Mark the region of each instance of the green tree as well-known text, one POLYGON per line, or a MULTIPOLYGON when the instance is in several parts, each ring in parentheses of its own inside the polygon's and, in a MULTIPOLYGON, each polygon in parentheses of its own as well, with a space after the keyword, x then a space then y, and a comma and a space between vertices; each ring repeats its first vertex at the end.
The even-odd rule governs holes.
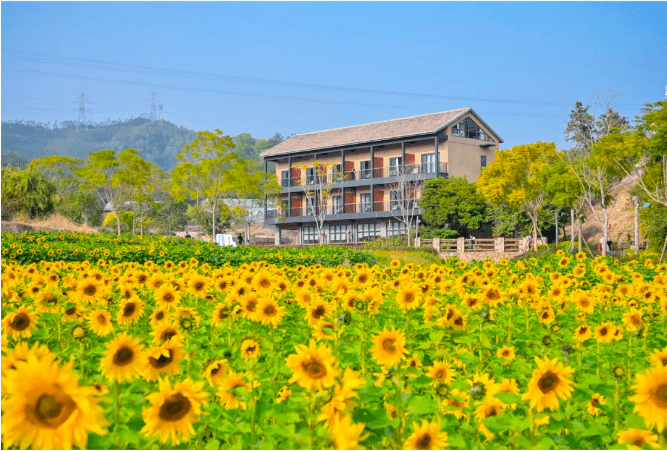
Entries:
POLYGON ((452 177, 447 179, 439 178, 427 181, 421 195, 419 206, 424 209, 422 218, 428 227, 440 229, 444 237, 469 236, 471 230, 479 229, 482 225, 488 222, 488 204, 485 198, 478 193, 474 185, 468 182, 465 177, 452 177))
MULTIPOLYGON (((548 193, 548 202, 558 209, 565 208, 569 208, 571 212, 570 218, 571 226, 571 248, 574 249, 574 239, 575 235, 574 222, 574 218, 577 218, 579 241, 579 246, 578 250, 581 251, 582 223, 583 208, 585 204, 582 188, 578 180, 576 175, 568 165, 563 152, 558 153, 559 158, 555 159, 552 164, 545 168, 540 175, 541 183, 543 183, 548 193)), ((560 233, 557 229, 556 233, 560 233)))
POLYGON ((33 167, 22 169, 6 167, 1 170, 2 206, 2 216, 11 219, 16 215, 29 218, 43 217, 53 212, 55 208, 56 187, 43 173, 33 167))
POLYGON ((212 207, 208 200, 200 204, 187 207, 187 217, 194 222, 202 226, 206 231, 214 239, 217 232, 223 232, 231 226, 232 212, 228 206, 221 202, 217 204, 215 214, 211 214, 212 207), (216 221, 214 225, 213 221, 216 221))
POLYGON ((538 143, 516 146, 511 149, 501 151, 496 154, 496 160, 482 170, 481 176, 475 184, 481 193, 491 204, 502 204, 506 202, 511 206, 521 207, 528 215, 532 224, 532 233, 534 250, 537 251, 537 242, 539 215, 541 210, 547 202, 548 193, 543 183, 543 173, 556 157, 555 143, 538 143))
POLYGON ((189 219, 187 214, 188 206, 186 202, 176 200, 170 195, 166 193, 157 204, 155 209, 150 212, 150 217, 155 225, 159 235, 168 236, 174 236, 177 231, 183 230, 188 223, 189 219))

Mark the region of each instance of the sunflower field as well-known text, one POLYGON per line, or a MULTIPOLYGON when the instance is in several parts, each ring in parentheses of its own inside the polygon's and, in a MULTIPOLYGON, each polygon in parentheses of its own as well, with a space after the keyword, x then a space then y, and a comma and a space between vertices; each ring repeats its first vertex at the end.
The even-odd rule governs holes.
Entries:
POLYGON ((256 261, 284 265, 295 266, 299 264, 333 266, 340 264, 375 263, 371 254, 341 247, 321 246, 309 249, 288 248, 277 250, 253 246, 221 247, 214 243, 196 240, 186 240, 182 238, 122 235, 100 235, 77 233, 27 231, 22 233, 3 233, 3 242, 2 257, 7 260, 24 264, 61 261, 68 262, 99 261, 145 263, 149 261, 158 264, 173 262, 178 263, 196 258, 199 263, 219 266, 226 263, 235 266, 256 261))
MULTIPOLYGON (((624 262, 559 253, 536 260, 467 263, 455 260, 424 267, 392 261, 386 268, 357 261, 353 266, 260 261, 216 264, 197 258, 146 261, 102 260, 25 262, 15 258, 2 260, 2 444, 4 448, 65 449, 389 449, 659 449, 667 446, 667 266, 645 258, 624 262)), ((22 242, 24 254, 49 242, 23 241, 15 237, 2 244, 22 242)), ((62 239, 54 248, 85 247, 62 239)))

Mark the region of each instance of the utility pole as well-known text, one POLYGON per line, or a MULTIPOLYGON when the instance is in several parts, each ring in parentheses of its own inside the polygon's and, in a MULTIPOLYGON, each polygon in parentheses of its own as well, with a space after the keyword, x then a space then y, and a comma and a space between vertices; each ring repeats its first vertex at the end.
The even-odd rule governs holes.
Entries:
POLYGON ((79 114, 77 122, 80 124, 84 124, 86 122, 85 111, 85 94, 83 93, 78 96, 79 98, 79 114))
POLYGON ((149 119, 150 121, 154 121, 157 120, 157 110, 155 96, 156 92, 152 92, 152 98, 151 109, 149 119))
POLYGON ((159 120, 162 121, 164 120, 163 115, 163 105, 161 101, 160 100, 158 105, 159 107, 159 120))
POLYGON ((639 204, 639 199, 637 195, 633 195, 632 199, 634 206, 634 226, 635 254, 638 254, 639 248, 639 210, 638 212, 639 204))

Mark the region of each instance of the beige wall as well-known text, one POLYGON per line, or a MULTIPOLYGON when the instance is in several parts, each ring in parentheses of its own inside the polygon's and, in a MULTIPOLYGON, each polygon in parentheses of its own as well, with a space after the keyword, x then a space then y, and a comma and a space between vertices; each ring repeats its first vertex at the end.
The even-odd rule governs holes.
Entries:
POLYGON ((448 138, 445 145, 446 149, 448 166, 448 171, 451 176, 466 176, 468 181, 472 183, 480 177, 481 173, 481 156, 486 154, 487 160, 487 166, 495 160, 495 154, 499 147, 499 142, 497 136, 486 127, 473 115, 468 114, 460 119, 462 120, 469 115, 482 130, 494 139, 494 143, 467 138, 452 136, 451 131, 452 126, 448 127, 446 131, 448 138), (495 144, 490 147, 481 147, 480 144, 495 144))

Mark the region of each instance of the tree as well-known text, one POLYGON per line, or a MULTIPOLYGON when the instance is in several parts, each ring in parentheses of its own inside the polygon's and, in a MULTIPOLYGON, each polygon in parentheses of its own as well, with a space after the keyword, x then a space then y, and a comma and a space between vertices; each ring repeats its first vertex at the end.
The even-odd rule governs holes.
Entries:
POLYGON ((182 201, 177 201, 170 195, 168 194, 163 196, 161 200, 157 203, 156 208, 150 212, 150 216, 155 225, 159 235, 168 236, 174 236, 177 231, 183 230, 188 223, 189 219, 187 214, 188 206, 186 202, 182 201))
POLYGON ((329 206, 333 206, 333 202, 334 192, 332 188, 336 181, 342 179, 342 174, 332 171, 332 175, 329 179, 327 176, 329 166, 333 168, 334 164, 329 162, 325 164, 315 161, 312 166, 306 165, 301 167, 302 174, 307 174, 301 177, 299 182, 303 189, 306 206, 306 215, 312 216, 318 229, 319 244, 323 244, 323 224, 328 211, 329 206))
POLYGON ((452 177, 447 179, 439 178, 426 181, 419 204, 423 211, 422 219, 429 227, 443 229, 443 235, 447 237, 469 236, 471 230, 477 229, 488 221, 488 204, 485 198, 478 193, 474 185, 468 182, 465 177, 452 177))
POLYGON ((56 186, 37 169, 33 167, 22 169, 6 167, 1 170, 2 206, 2 217, 12 218, 16 215, 23 216, 31 219, 45 216, 53 212, 55 208, 56 186))
POLYGON ((556 157, 555 143, 538 143, 516 146, 511 149, 501 151, 496 154, 496 160, 482 170, 481 176, 475 184, 481 193, 491 204, 501 204, 506 201, 510 206, 520 206, 530 217, 532 224, 532 233, 534 250, 537 251, 537 242, 539 213, 547 202, 548 192, 542 182, 543 178, 541 174, 553 161, 556 157))
POLYGON ((411 246, 411 239, 410 232, 415 222, 418 212, 418 208, 422 205, 418 205, 418 198, 424 186, 424 181, 419 178, 418 171, 413 170, 413 167, 403 165, 393 178, 396 182, 386 185, 393 199, 390 200, 390 211, 395 219, 405 224, 408 238, 408 246, 411 246))
POLYGON ((583 107, 582 103, 578 101, 575 103, 575 107, 570 114, 570 120, 565 128, 566 141, 570 141, 574 142, 574 149, 584 153, 590 152, 592 145, 601 138, 613 132, 614 129, 623 129, 628 126, 628 122, 627 118, 622 116, 614 110, 613 103, 616 96, 612 95, 603 102, 597 101, 596 104, 602 104, 604 112, 596 119, 594 114, 588 112, 590 106, 583 107))
POLYGON ((203 227, 209 235, 210 234, 215 239, 215 233, 222 231, 230 227, 230 221, 232 217, 232 211, 224 203, 220 202, 216 205, 217 211, 212 214, 213 205, 207 200, 202 203, 197 205, 187 207, 187 215, 190 219, 203 227), (212 221, 216 221, 215 225, 212 221))

